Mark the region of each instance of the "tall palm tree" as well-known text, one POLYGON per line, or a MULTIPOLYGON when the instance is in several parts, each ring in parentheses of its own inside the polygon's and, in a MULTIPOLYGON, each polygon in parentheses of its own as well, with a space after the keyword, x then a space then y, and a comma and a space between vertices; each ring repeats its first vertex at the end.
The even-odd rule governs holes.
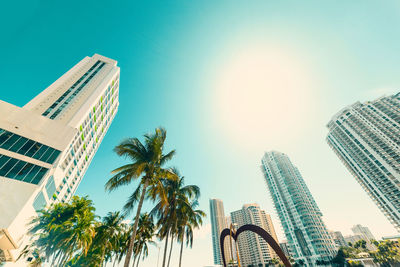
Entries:
POLYGON ((105 185, 106 190, 112 191, 124 185, 129 185, 132 181, 139 180, 139 185, 129 198, 124 207, 126 213, 131 212, 135 204, 138 202, 137 210, 134 223, 133 230, 129 243, 129 247, 125 258, 124 267, 129 267, 129 263, 132 256, 133 248, 135 241, 138 223, 143 202, 145 198, 148 188, 154 188, 153 193, 147 197, 154 199, 160 198, 165 206, 167 202, 163 192, 161 178, 172 179, 176 179, 174 174, 167 169, 163 168, 164 164, 170 160, 175 154, 175 149, 165 154, 164 153, 164 144, 166 137, 166 130, 162 128, 157 128, 153 134, 144 134, 144 144, 137 138, 129 138, 121 142, 114 150, 118 155, 130 159, 132 162, 122 166, 112 171, 114 175, 105 185))
POLYGON ((197 199, 200 195, 200 190, 198 186, 194 185, 184 185, 184 177, 180 175, 178 170, 175 168, 171 170, 178 178, 174 180, 166 179, 162 180, 168 201, 169 205, 164 205, 161 199, 150 213, 154 215, 158 218, 158 224, 160 227, 158 235, 161 239, 165 238, 165 244, 162 267, 166 267, 166 256, 168 245, 168 238, 171 237, 171 243, 169 260, 167 265, 169 265, 172 249, 173 240, 177 233, 177 229, 178 225, 180 210, 190 209, 190 201, 193 199, 197 199))
POLYGON ((206 215, 202 210, 196 209, 198 205, 197 199, 190 203, 190 208, 181 209, 180 211, 178 225, 178 232, 177 236, 178 240, 181 244, 179 262, 179 267, 181 267, 182 256, 183 252, 183 243, 186 236, 186 246, 192 247, 193 241, 193 229, 198 228, 202 225, 202 220, 206 215))

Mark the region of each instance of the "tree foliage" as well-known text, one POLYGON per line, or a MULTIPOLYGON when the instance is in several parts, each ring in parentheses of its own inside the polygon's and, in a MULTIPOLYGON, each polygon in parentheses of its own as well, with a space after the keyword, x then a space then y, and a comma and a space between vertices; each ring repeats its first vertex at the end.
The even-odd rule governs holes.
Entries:
POLYGON ((132 256, 141 209, 145 198, 149 198, 153 200, 161 199, 162 205, 167 206, 168 204, 161 179, 169 179, 173 180, 177 178, 170 170, 163 167, 175 154, 175 149, 164 154, 164 145, 166 137, 166 130, 163 128, 156 128, 154 133, 149 133, 144 135, 144 144, 137 138, 128 138, 121 142, 114 150, 117 154, 130 160, 131 162, 120 167, 112 171, 114 175, 105 185, 106 190, 112 191, 122 186, 130 184, 134 181, 139 180, 139 184, 129 198, 124 207, 126 214, 130 214, 137 202, 138 204, 131 237, 128 244, 127 256, 125 259, 124 267, 129 267, 129 263, 132 256))
POLYGON ((371 253, 371 254, 374 259, 374 261, 379 263, 383 266, 389 266, 393 265, 398 264, 400 263, 400 250, 398 246, 399 242, 400 241, 385 240, 383 241, 374 241, 373 243, 377 248, 377 250, 371 253))
POLYGON ((102 218, 95 215, 95 209, 91 200, 86 197, 74 196, 69 203, 57 203, 40 211, 37 217, 32 220, 30 230, 31 242, 24 250, 20 258, 29 254, 35 258, 30 266, 39 266, 43 263, 47 263, 51 266, 69 267, 76 266, 101 267, 110 261, 114 265, 125 258, 125 267, 133 259, 133 266, 138 266, 141 260, 148 256, 149 245, 154 244, 155 236, 168 243, 168 237, 172 237, 168 264, 164 258, 163 267, 169 264, 171 256, 173 240, 181 244, 179 262, 180 267, 182 258, 183 245, 191 247, 193 243, 193 230, 200 227, 205 214, 202 210, 198 209, 198 199, 200 195, 200 189, 195 185, 185 185, 184 177, 180 175, 177 169, 166 168, 162 166, 174 156, 175 150, 164 154, 164 144, 167 132, 161 128, 157 128, 154 133, 144 135, 144 144, 136 138, 126 139, 115 148, 115 152, 120 156, 128 158, 131 162, 116 169, 112 172, 114 176, 106 183, 106 190, 111 191, 137 180, 138 185, 127 201, 121 212, 111 212, 102 218), (150 214, 140 214, 144 199, 152 201, 155 206, 150 214), (124 219, 135 207, 137 203, 136 214, 133 225, 128 225, 124 219), (155 224, 154 217, 158 220, 155 224))

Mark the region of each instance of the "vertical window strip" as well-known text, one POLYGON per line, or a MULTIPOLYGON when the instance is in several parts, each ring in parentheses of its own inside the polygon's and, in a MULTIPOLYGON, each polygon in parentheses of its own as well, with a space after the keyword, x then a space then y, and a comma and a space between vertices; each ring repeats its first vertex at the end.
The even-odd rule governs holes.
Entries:
POLYGON ((71 101, 86 85, 104 66, 105 64, 103 61, 92 74, 75 90, 65 101, 50 117, 50 119, 53 119, 57 117, 59 113, 63 110, 65 106, 67 106, 71 101))
POLYGON ((41 115, 46 116, 65 98, 80 82, 82 82, 85 77, 91 72, 92 72, 94 68, 96 68, 101 61, 97 61, 85 74, 81 76, 79 80, 77 81, 60 97, 41 115))

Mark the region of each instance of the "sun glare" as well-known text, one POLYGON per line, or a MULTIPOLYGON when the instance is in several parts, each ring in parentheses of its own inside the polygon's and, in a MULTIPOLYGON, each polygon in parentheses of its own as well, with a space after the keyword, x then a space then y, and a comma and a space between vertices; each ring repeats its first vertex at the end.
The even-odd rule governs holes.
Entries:
POLYGON ((313 97, 309 75, 297 57, 281 48, 277 47, 260 46, 241 50, 234 57, 226 62, 216 82, 216 98, 215 106, 219 123, 224 129, 224 134, 228 131, 231 136, 245 146, 263 145, 267 146, 274 143, 286 142, 297 137, 302 131, 313 112, 313 97))

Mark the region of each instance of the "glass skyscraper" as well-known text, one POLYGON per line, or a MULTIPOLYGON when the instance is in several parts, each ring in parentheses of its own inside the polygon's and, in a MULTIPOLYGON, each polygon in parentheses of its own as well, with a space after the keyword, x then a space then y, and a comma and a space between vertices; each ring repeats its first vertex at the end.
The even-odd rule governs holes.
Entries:
MULTIPOLYGON (((218 199, 210 199, 210 215, 212 231, 212 240, 213 252, 214 264, 219 265, 223 264, 221 251, 220 248, 220 233, 226 228, 230 228, 227 222, 227 218, 225 217, 224 208, 222 200, 218 199)), ((229 237, 226 237, 224 245, 225 247, 225 259, 227 263, 232 259, 230 247, 229 237)))
POLYGON ((5 266, 27 266, 25 258, 14 263, 28 240, 26 235, 28 223, 38 210, 53 203, 68 201, 74 194, 81 181, 118 110, 119 80, 120 71, 116 61, 96 54, 91 57, 86 57, 28 103, 21 108, 0 100, 0 256, 2 260, 7 262, 5 266))
POLYGON ((280 220, 293 257, 297 261, 302 260, 307 266, 315 266, 318 260, 330 261, 336 254, 335 246, 322 219, 322 214, 304 181, 299 171, 291 162, 288 156, 280 152, 272 151, 266 153, 262 159, 262 170, 276 210, 280 220))
POLYGON ((400 93, 364 103, 358 102, 345 108, 336 114, 327 125, 329 132, 327 137, 327 141, 329 145, 358 182, 398 231, 400 231, 400 93))

